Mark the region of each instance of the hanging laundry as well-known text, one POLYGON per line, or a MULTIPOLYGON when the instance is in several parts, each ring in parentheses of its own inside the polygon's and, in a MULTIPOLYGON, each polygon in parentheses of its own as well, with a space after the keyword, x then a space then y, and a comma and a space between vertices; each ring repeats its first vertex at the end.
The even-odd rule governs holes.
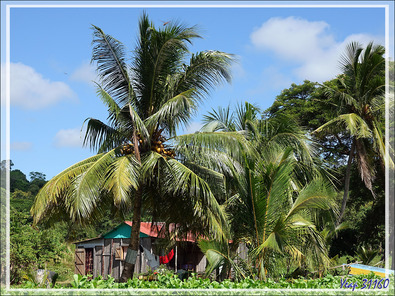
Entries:
POLYGON ((156 270, 159 266, 159 262, 157 258, 159 256, 156 256, 153 254, 147 249, 141 246, 140 245, 140 250, 143 249, 144 255, 148 262, 147 262, 149 266, 150 266, 152 270, 156 270))
POLYGON ((172 249, 168 254, 164 256, 160 256, 159 259, 160 264, 166 264, 170 262, 174 256, 174 249, 172 249))

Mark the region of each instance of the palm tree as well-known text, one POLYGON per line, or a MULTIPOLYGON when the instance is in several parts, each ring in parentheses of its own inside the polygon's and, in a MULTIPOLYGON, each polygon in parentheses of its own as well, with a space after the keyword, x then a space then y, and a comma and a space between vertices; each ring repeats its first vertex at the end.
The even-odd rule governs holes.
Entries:
POLYGON ((326 256, 327 250, 313 221, 313 215, 316 209, 328 210, 332 208, 331 199, 332 193, 329 185, 319 178, 315 179, 300 189, 292 188, 296 185, 292 181, 293 170, 295 169, 295 160, 290 149, 282 151, 272 149, 260 162, 250 163, 245 168, 245 173, 238 183, 238 187, 244 189, 239 194, 239 200, 232 212, 237 213, 232 224, 233 229, 240 241, 249 242, 252 256, 258 269, 259 278, 265 278, 267 271, 274 273, 274 262, 270 259, 277 254, 287 254, 299 265, 306 261, 307 255, 315 256, 315 260, 325 266, 328 260, 326 256))
POLYGON ((341 60, 341 64, 343 72, 337 79, 337 87, 324 86, 326 89, 326 95, 338 102, 338 113, 337 117, 318 128, 315 132, 328 131, 332 133, 348 134, 350 139, 350 147, 346 169, 343 199, 339 217, 337 223, 340 224, 344 214, 349 193, 350 176, 351 168, 354 159, 356 159, 361 178, 364 182, 365 186, 374 194, 372 184, 375 177, 374 162, 378 159, 381 163, 384 172, 385 160, 385 151, 384 138, 382 132, 384 129, 384 103, 385 81, 384 71, 385 69, 385 60, 383 56, 385 50, 383 46, 370 43, 364 49, 358 42, 352 42, 346 47, 346 51, 341 60))
MULTIPOLYGON (((186 27, 180 24, 172 23, 160 29, 156 29, 144 12, 139 22, 139 38, 130 67, 126 64, 125 49, 121 42, 106 34, 99 27, 93 26, 94 35, 92 61, 96 63, 100 80, 97 84, 97 93, 108 109, 108 124, 93 118, 88 118, 84 144, 98 150, 98 154, 73 165, 50 180, 38 194, 31 210, 35 223, 54 217, 58 219, 65 216, 75 222, 86 223, 94 219, 110 206, 114 206, 122 216, 133 210, 131 238, 126 257, 121 280, 125 281, 132 277, 139 243, 139 233, 142 210, 147 210, 153 215, 169 221, 180 223, 180 228, 196 230, 200 226, 200 233, 208 233, 216 237, 225 237, 226 225, 226 218, 215 197, 207 180, 222 180, 219 173, 186 162, 186 158, 175 150, 173 138, 180 125, 188 122, 199 103, 210 90, 221 82, 230 80, 229 67, 233 59, 230 54, 217 51, 206 51, 193 54, 187 64, 188 45, 196 38, 200 38, 195 27, 186 27), (178 207, 182 212, 173 210, 178 207)), ((224 141, 217 137, 212 143, 224 141)), ((233 137, 234 142, 238 142, 237 137, 233 137)))
MULTIPOLYGON (((314 221, 320 211, 333 211, 334 205, 332 201, 333 193, 329 182, 324 180, 314 165, 315 159, 313 146, 303 131, 288 118, 280 117, 273 119, 258 119, 259 108, 248 103, 239 105, 235 114, 231 113, 229 108, 221 108, 217 111, 212 111, 206 116, 202 134, 217 133, 239 133, 244 135, 251 145, 251 151, 232 158, 233 162, 223 162, 229 172, 228 199, 223 204, 229 215, 233 243, 246 242, 249 246, 249 257, 257 271, 259 278, 264 279, 267 272, 274 274, 273 257, 278 256, 287 256, 299 264, 308 262, 324 267, 329 261, 325 244, 314 221)), ((250 273, 236 263, 234 251, 223 243, 201 242, 200 246, 206 254, 209 261, 209 271, 222 264, 224 273, 232 267, 238 276, 243 277, 250 273)), ((206 159, 211 154, 205 150, 206 159)))

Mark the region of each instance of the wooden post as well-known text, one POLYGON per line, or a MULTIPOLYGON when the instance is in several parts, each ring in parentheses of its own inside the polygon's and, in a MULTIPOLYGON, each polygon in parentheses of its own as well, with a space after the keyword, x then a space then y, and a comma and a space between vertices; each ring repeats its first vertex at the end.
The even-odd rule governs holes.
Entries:
POLYGON ((119 266, 119 277, 121 276, 122 272, 123 255, 123 241, 121 237, 120 241, 121 255, 119 266))
POLYGON ((112 276, 112 265, 113 261, 112 263, 113 259, 113 239, 111 239, 111 243, 110 254, 110 262, 109 271, 109 275, 112 276))
POLYGON ((177 259, 178 261, 178 254, 177 250, 178 252, 177 246, 177 242, 175 245, 175 272, 179 271, 178 270, 177 259))
POLYGON ((101 274, 100 274, 103 278, 104 270, 104 247, 105 249, 104 238, 103 241, 101 256, 101 274))

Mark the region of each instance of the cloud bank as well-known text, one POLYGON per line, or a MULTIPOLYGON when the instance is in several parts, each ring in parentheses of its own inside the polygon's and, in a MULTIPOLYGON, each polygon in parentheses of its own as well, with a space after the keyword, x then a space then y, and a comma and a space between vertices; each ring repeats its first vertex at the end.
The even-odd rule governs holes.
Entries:
POLYGON ((82 148, 83 140, 83 136, 84 134, 82 133, 80 128, 74 128, 72 129, 65 129, 59 130, 56 134, 54 138, 54 146, 58 148, 67 147, 75 147, 82 148))
POLYGON ((310 21, 300 18, 292 16, 285 18, 274 17, 265 22, 250 35, 251 41, 256 49, 274 52, 278 58, 288 61, 296 67, 293 72, 298 78, 321 82, 327 80, 335 78, 340 73, 339 64, 339 57, 344 52, 346 44, 352 41, 357 41, 365 45, 372 40, 376 43, 384 44, 383 40, 379 37, 366 34, 357 34, 348 36, 342 41, 336 41, 334 37, 331 33, 329 24, 323 21, 310 21))
MULTIPOLYGON (((33 68, 22 63, 10 63, 10 104, 13 106, 17 106, 24 109, 35 110, 44 108, 64 100, 76 100, 77 96, 66 83, 58 81, 52 81, 44 77, 33 68)), ((6 68, 3 64, 1 68, 6 68)))
POLYGON ((88 62, 85 62, 81 64, 79 68, 78 68, 71 74, 70 79, 70 80, 79 82, 83 82, 91 85, 92 81, 96 81, 98 80, 97 75, 93 66, 88 62))

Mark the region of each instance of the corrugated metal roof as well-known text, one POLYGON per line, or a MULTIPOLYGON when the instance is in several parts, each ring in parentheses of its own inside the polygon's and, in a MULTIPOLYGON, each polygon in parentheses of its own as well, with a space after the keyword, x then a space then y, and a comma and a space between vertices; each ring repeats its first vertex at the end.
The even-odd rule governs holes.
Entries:
MULTIPOLYGON (((165 238, 164 233, 166 225, 164 222, 141 222, 140 227, 140 232, 146 234, 147 236, 154 237, 165 238)), ((190 232, 188 232, 186 238, 176 238, 177 241, 184 241, 195 242, 197 238, 190 232)), ((168 229, 170 233, 175 231, 176 225, 175 223, 171 223, 168 229)), ((132 225, 132 221, 126 221, 123 223, 125 223, 131 227, 132 225)), ((130 235, 130 233, 128 237, 129 239, 130 235)))
POLYGON ((82 240, 74 242, 71 243, 76 244, 77 244, 79 243, 91 241, 99 239, 101 239, 104 237, 100 236, 98 237, 97 237, 89 239, 82 240))
MULTIPOLYGON (((103 235, 103 236, 105 239, 112 238, 130 238, 131 232, 131 225, 130 225, 125 221, 109 232, 103 235)), ((140 227, 140 237, 147 237, 150 235, 148 235, 143 231, 142 231, 140 227)))
MULTIPOLYGON (((73 242, 74 244, 91 241, 92 240, 103 238, 107 239, 112 238, 130 238, 132 223, 132 221, 124 221, 116 227, 110 231, 105 234, 95 238, 89 239, 73 242)), ((162 222, 155 222, 157 223, 149 222, 141 222, 140 227, 140 237, 147 237, 164 238, 164 228, 166 224, 162 222)), ((197 238, 191 233, 187 233, 187 236, 184 238, 175 239, 178 241, 182 241, 195 242, 197 238)), ((169 225, 169 232, 174 232, 176 227, 174 222, 169 225)))

